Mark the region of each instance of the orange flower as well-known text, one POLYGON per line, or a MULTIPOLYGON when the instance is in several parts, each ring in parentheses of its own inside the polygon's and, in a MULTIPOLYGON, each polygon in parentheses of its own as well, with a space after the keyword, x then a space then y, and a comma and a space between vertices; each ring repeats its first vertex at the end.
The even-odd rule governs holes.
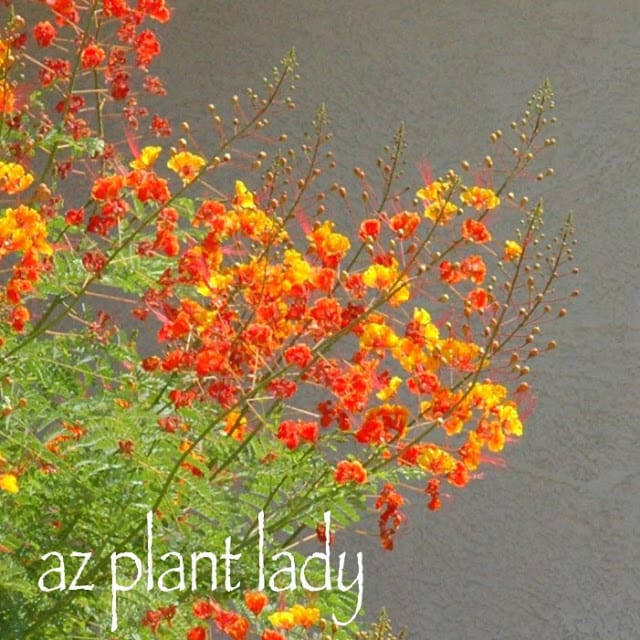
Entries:
POLYGON ((485 419, 481 419, 476 430, 479 438, 483 443, 487 445, 488 449, 493 452, 499 452, 503 450, 506 440, 506 438, 500 422, 495 420, 491 421, 485 419))
POLYGON ((305 344, 299 344, 288 348, 284 354, 285 361, 289 364, 293 364, 303 369, 309 365, 313 357, 313 353, 309 346, 305 344))
POLYGON ((350 243, 347 237, 333 231, 334 224, 330 221, 326 221, 306 236, 310 243, 310 248, 320 259, 324 267, 335 268, 350 249, 350 243))
POLYGON ((11 311, 9 321, 10 319, 10 325, 13 330, 17 332, 22 332, 24 329, 26 324, 30 319, 30 312, 24 305, 20 305, 15 307, 11 311))
POLYGON ((246 432, 247 419, 238 412, 236 411, 232 411, 227 416, 225 422, 224 433, 231 436, 235 440, 238 442, 242 442, 245 438, 246 432))
POLYGON ((0 219, 0 257, 8 253, 18 251, 26 254, 28 253, 52 255, 53 249, 47 241, 47 229, 46 224, 38 211, 24 205, 14 208, 8 208, 0 219))
POLYGON ((402 405, 388 404, 370 409, 366 412, 364 420, 359 430, 355 433, 355 437, 358 442, 365 444, 380 444, 405 437, 407 428, 409 415, 408 408, 402 405))
POLYGON ((473 470, 477 469, 480 463, 480 458, 482 447, 482 442, 475 431, 468 431, 467 441, 459 448, 458 452, 463 462, 469 470, 473 470))
POLYGON ((99 201, 114 200, 120 197, 120 191, 125 185, 125 179, 123 175, 115 174, 117 175, 108 176, 96 179, 92 189, 92 198, 99 201))
POLYGON ((14 111, 16 104, 16 100, 14 92, 12 91, 7 82, 0 82, 0 113, 8 114, 14 111))
POLYGON ((412 235, 420 224, 420 217, 416 212, 403 211, 391 217, 390 222, 391 229, 401 238, 407 238, 412 235))
POLYGON ((154 57, 160 54, 161 49, 160 45, 153 31, 149 30, 145 30, 140 33, 137 36, 134 43, 137 55, 136 64, 140 67, 145 67, 150 64, 154 57))
POLYGON ((453 285, 463 281, 465 276, 462 272, 458 263, 453 263, 447 260, 443 260, 440 264, 439 270, 441 279, 448 284, 453 285))
POLYGON ((13 55, 11 51, 11 45, 10 43, 0 39, 0 69, 8 69, 12 66, 15 61, 15 57, 13 55))
POLYGON ((32 174, 27 172, 22 165, 8 161, 8 163, 0 161, 0 190, 12 195, 24 191, 32 184, 34 179, 32 174))
POLYGON ((343 460, 337 464, 334 476, 335 480, 338 484, 342 484, 350 482, 354 482, 360 484, 366 483, 367 479, 367 472, 366 470, 359 461, 351 461, 343 460))
POLYGON ((288 449, 293 450, 299 446, 301 440, 312 443, 318 439, 319 431, 317 422, 308 422, 289 420, 285 420, 279 424, 277 437, 288 449))

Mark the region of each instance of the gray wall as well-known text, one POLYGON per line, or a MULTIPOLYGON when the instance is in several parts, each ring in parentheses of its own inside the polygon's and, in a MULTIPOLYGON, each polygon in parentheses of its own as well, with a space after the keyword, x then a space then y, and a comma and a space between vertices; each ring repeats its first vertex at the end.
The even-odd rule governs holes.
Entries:
POLYGON ((550 78, 556 90, 559 145, 552 158, 557 177, 543 187, 549 218, 575 210, 583 296, 571 305, 569 318, 553 327, 561 346, 553 357, 540 362, 535 384, 539 400, 524 439, 507 451, 508 471, 487 470, 484 480, 457 494, 439 514, 427 513, 418 498, 411 507, 409 527, 392 554, 379 554, 375 540, 358 539, 355 544, 366 552, 366 604, 371 614, 384 603, 396 622, 406 624, 413 639, 632 639, 640 637, 640 441, 639 434, 640 308, 636 279, 640 270, 639 230, 640 4, 637 0, 461 0, 320 2, 227 0, 179 0, 158 70, 172 88, 164 111, 177 120, 206 120, 206 106, 254 86, 293 44, 297 50, 302 78, 292 130, 309 123, 318 102, 328 103, 337 154, 346 175, 353 163, 370 167, 401 121, 406 120, 410 141, 406 182, 419 180, 414 162, 428 158, 440 173, 464 158, 481 158, 486 151, 487 132, 510 123, 545 76, 550 78))

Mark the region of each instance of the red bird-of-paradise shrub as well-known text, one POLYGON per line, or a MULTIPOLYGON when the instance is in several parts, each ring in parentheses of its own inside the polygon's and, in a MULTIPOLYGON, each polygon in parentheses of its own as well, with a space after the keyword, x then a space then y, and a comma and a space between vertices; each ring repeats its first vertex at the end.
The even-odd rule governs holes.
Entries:
POLYGON ((551 86, 543 84, 509 134, 491 133, 492 155, 416 185, 407 198, 397 180, 405 140, 402 128, 372 177, 357 166, 348 188, 335 178, 324 111, 317 113, 313 136, 295 150, 270 122, 294 106, 288 93, 296 62, 290 54, 265 82, 264 92, 233 98, 229 113, 210 104, 208 117, 218 143, 204 147, 185 123, 179 137, 155 107, 166 88, 150 71, 173 11, 164 0, 44 0, 40 2, 6 2, 0 40, 0 412, 0 635, 4 638, 263 638, 349 637, 357 628, 362 605, 362 557, 340 556, 340 534, 373 508, 382 549, 391 550, 404 523, 407 492, 418 491, 429 510, 441 509, 444 496, 478 478, 482 464, 499 462, 505 445, 521 436, 532 393, 526 377, 534 360, 556 344, 547 334, 549 321, 567 314, 562 301, 578 293, 555 285, 574 272, 570 220, 552 238, 543 234, 544 208, 519 191, 553 174, 544 163, 544 151, 554 145, 551 86))

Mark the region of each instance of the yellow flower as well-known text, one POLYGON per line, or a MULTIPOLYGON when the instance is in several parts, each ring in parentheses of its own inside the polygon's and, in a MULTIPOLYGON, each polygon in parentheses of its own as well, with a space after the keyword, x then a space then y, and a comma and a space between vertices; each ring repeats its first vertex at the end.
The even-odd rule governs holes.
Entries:
POLYGON ((440 337, 438 326, 433 324, 429 312, 422 308, 414 308, 413 320, 419 324, 420 328, 420 335, 424 338, 426 346, 432 351, 436 344, 440 337))
POLYGON ((0 473, 0 489, 12 494, 17 493, 19 489, 18 486, 17 478, 14 474, 8 473, 0 473))
POLYGON ((473 389, 471 394, 472 402, 488 413, 504 400, 507 394, 507 389, 503 385, 488 382, 477 384, 473 389))
POLYGON ((284 254, 283 264, 287 269, 284 274, 283 288, 288 291, 295 285, 300 285, 310 281, 313 274, 313 270, 311 265, 306 260, 296 249, 287 249, 284 254))
POLYGON ((320 612, 318 608, 305 607, 299 604, 296 604, 289 609, 289 611, 293 617, 296 623, 306 628, 313 626, 320 618, 320 612))
POLYGON ((15 57, 13 55, 11 51, 11 44, 3 40, 0 40, 0 69, 9 69, 15 61, 15 57))
POLYGON ((138 158, 130 163, 130 167, 136 170, 145 170, 151 168, 161 153, 163 148, 159 146, 147 146, 142 149, 138 158))
POLYGON ((368 287, 378 289, 386 289, 397 283, 398 277, 397 263, 395 260, 390 266, 374 263, 367 268, 363 274, 363 283, 368 287))
POLYGON ((431 323, 431 317, 428 311, 422 308, 415 308, 413 315, 413 320, 422 326, 425 326, 431 323))
POLYGON ((522 247, 517 242, 510 240, 506 240, 504 247, 504 259, 508 261, 512 261, 520 257, 522 253, 522 247))
POLYGON ((180 176, 184 184, 191 182, 197 177, 199 172, 206 163, 206 160, 202 157, 186 151, 175 153, 175 155, 167 162, 167 167, 176 173, 180 176))
POLYGON ((24 191, 32 184, 34 179, 32 174, 27 172, 20 164, 9 162, 8 163, 0 161, 0 190, 10 194, 15 194, 24 191))
POLYGON ((501 203, 499 198, 492 189, 475 186, 464 191, 460 197, 463 202, 479 211, 488 210, 493 210, 501 203))
POLYGON ((398 389, 402 383, 402 379, 398 376, 393 376, 389 381, 385 387, 379 391, 376 395, 377 398, 383 401, 387 401, 396 395, 398 389))
POLYGON ((235 197, 233 201, 233 204, 242 208, 255 208, 255 203, 253 194, 249 191, 243 182, 238 179, 235 183, 235 197))
POLYGON ((453 215, 457 214, 458 208, 453 202, 437 201, 425 207, 424 214, 425 217, 433 221, 437 221, 441 224, 443 224, 450 220, 453 215))
POLYGON ((360 346, 364 349, 377 349, 392 348, 398 343, 398 337, 392 329, 384 322, 367 322, 364 326, 362 335, 360 337, 360 346))
POLYGON ((450 191, 452 186, 451 182, 445 181, 435 181, 421 189, 416 193, 417 197, 425 201, 426 205, 424 211, 424 216, 433 221, 437 221, 441 224, 445 223, 454 215, 458 212, 458 208, 454 203, 449 201, 450 191))
POLYGON ((294 616, 291 612, 287 611, 278 611, 268 616, 268 620, 273 626, 277 628, 290 629, 296 625, 296 621, 294 616))
POLYGON ((444 181, 435 181, 416 192, 416 196, 421 199, 430 202, 442 199, 443 194, 451 187, 451 183, 444 181))
POLYGON ((517 407, 514 402, 508 402, 499 407, 498 414, 504 433, 516 436, 522 436, 523 432, 523 425, 520 419, 517 407))
POLYGON ((427 444, 421 451, 417 459, 418 466, 435 475, 445 474, 454 470, 456 466, 456 460, 452 455, 432 444, 427 444))

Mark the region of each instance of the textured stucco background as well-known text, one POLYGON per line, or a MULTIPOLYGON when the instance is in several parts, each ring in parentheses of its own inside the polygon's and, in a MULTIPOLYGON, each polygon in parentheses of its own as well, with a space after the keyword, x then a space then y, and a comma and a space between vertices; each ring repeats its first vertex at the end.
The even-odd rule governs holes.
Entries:
POLYGON ((205 121, 207 102, 222 102, 258 82, 292 45, 296 48, 302 75, 291 129, 307 127, 319 102, 327 102, 335 138, 334 149, 346 175, 355 163, 370 168, 402 119, 406 122, 410 142, 406 182, 419 180, 414 163, 427 157, 439 173, 463 159, 480 159, 488 149, 487 132, 508 125, 543 79, 549 76, 556 90, 559 146, 552 156, 557 177, 542 186, 550 220, 575 211, 582 296, 570 308, 569 318, 553 327, 561 346, 553 356, 540 362, 535 380, 538 401, 525 438, 507 451, 508 471, 488 471, 484 480, 459 493, 437 515, 426 512, 419 497, 410 509, 409 528, 392 554, 379 554, 376 540, 357 539, 354 544, 366 552, 366 606, 371 615, 384 603, 395 621, 407 625, 412 639, 632 640, 640 636, 640 304, 637 289, 640 261, 640 135, 640 2, 636 0, 427 0, 302 2, 295 0, 174 0, 175 11, 158 71, 172 90, 163 110, 175 120, 205 121))

